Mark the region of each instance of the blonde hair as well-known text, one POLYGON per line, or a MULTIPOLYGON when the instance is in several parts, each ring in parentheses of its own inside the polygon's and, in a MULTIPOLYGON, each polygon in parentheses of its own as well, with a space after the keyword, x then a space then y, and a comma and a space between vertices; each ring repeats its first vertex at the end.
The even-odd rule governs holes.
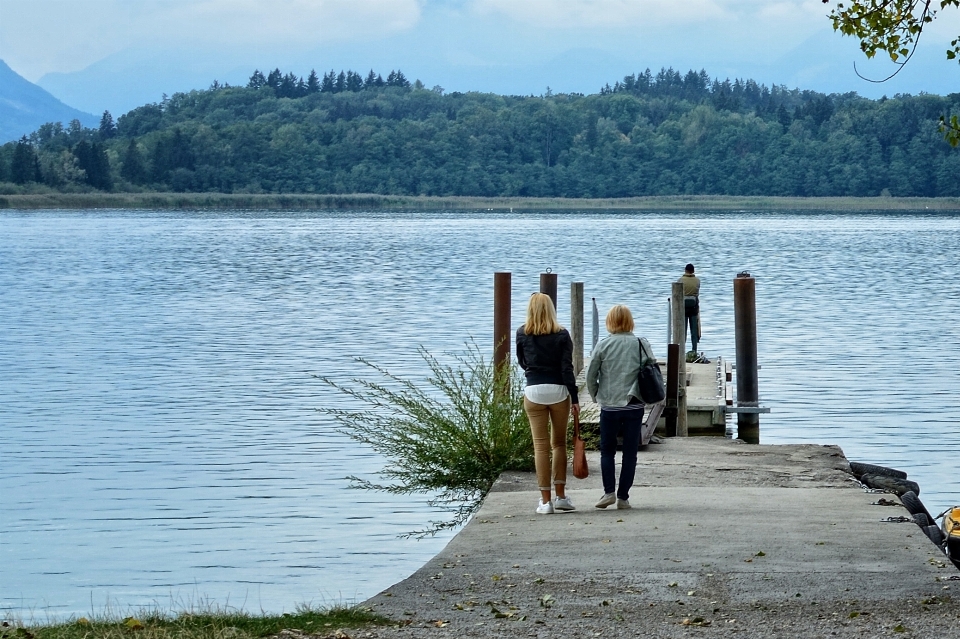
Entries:
POLYGON ((632 332, 635 326, 631 311, 626 305, 619 304, 612 307, 609 311, 606 317, 606 327, 608 332, 612 334, 619 333, 632 332))
POLYGON ((533 293, 529 301, 526 319, 524 326, 524 333, 528 335, 541 335, 557 333, 563 328, 558 322, 552 299, 548 295, 541 293, 533 293))

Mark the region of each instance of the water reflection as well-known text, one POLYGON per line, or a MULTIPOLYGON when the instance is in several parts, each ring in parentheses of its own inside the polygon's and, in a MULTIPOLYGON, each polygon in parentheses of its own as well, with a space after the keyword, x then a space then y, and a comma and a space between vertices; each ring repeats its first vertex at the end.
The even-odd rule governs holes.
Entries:
POLYGON ((313 408, 343 401, 310 375, 315 373, 343 379, 365 373, 352 359, 362 355, 406 376, 427 372, 415 349, 422 344, 434 352, 459 351, 469 335, 486 344, 492 332, 492 272, 513 271, 514 327, 521 322, 525 300, 547 267, 560 274, 561 320, 566 322, 568 282, 581 280, 602 311, 617 302, 632 306, 640 328, 663 353, 669 283, 692 261, 702 279, 703 349, 733 355, 732 277, 745 268, 757 277, 761 395, 774 412, 761 418, 763 442, 839 443, 851 459, 901 467, 920 483, 932 512, 960 501, 952 460, 960 447, 957 367, 951 362, 960 296, 955 287, 959 218, 944 214, 760 214, 544 213, 524 216, 486 213, 212 214, 169 212, 0 213, 0 419, 3 441, 0 490, 3 511, 0 607, 84 613, 109 602, 137 605, 208 598, 253 610, 290 610, 296 603, 362 599, 413 572, 446 542, 445 536, 420 542, 396 538, 437 516, 416 500, 349 490, 344 476, 376 472, 381 460, 339 434, 313 408))

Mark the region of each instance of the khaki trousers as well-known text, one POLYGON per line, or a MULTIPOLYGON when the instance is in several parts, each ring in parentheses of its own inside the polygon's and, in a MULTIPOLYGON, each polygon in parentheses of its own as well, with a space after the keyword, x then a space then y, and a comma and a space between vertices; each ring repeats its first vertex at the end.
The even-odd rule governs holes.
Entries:
POLYGON ((566 434, 570 408, 570 398, 557 403, 548 405, 537 404, 524 397, 524 408, 530 424, 534 448, 536 471, 539 491, 551 491, 551 485, 565 485, 567 467, 566 434), (552 448, 552 464, 550 454, 552 448))

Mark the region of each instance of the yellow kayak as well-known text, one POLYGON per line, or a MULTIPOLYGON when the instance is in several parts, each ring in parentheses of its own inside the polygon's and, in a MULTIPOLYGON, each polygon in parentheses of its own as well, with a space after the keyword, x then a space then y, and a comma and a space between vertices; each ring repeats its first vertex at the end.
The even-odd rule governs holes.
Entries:
POLYGON ((960 569, 960 506, 955 506, 944 515, 941 527, 945 542, 945 550, 947 555, 958 569, 960 569))

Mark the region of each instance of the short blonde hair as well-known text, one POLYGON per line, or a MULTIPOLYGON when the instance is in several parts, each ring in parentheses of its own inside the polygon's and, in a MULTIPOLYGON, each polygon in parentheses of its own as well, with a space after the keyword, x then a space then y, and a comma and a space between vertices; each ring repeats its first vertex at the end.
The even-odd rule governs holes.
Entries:
POLYGON ((606 317, 606 328, 610 334, 632 332, 635 326, 631 311, 626 305, 619 304, 612 307, 609 311, 606 317))
POLYGON ((552 300, 548 295, 541 293, 533 293, 529 300, 526 319, 524 326, 524 333, 528 335, 542 335, 556 333, 563 329, 557 321, 556 311, 552 300))

